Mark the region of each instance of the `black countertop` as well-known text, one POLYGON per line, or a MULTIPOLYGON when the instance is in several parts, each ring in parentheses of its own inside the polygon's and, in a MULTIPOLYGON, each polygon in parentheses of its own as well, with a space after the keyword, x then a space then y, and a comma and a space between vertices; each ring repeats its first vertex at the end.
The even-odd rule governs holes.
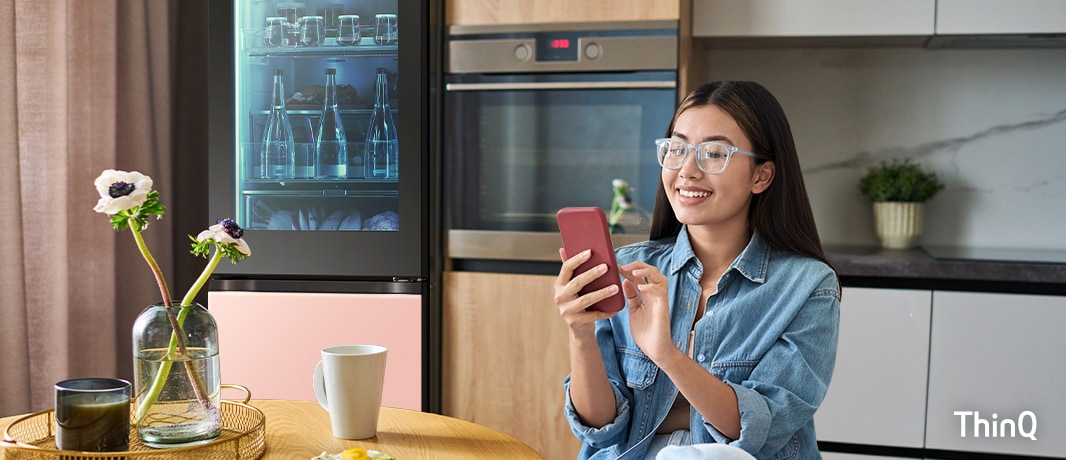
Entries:
POLYGON ((953 250, 941 247, 926 249, 891 250, 873 246, 853 246, 827 245, 823 249, 836 270, 844 286, 894 287, 903 288, 991 291, 1066 295, 1066 263, 1055 262, 1062 255, 1057 251, 1047 251, 1042 259, 1033 256, 1035 251, 1023 250, 1014 253, 1017 257, 1012 260, 1012 253, 1008 250, 985 251, 973 250, 953 250), (986 258, 985 254, 994 254, 994 258, 986 258))

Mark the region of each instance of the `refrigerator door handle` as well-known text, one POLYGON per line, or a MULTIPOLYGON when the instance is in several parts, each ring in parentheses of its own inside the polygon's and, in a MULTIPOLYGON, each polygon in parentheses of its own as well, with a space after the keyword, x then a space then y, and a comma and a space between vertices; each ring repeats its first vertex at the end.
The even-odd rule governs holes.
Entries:
POLYGON ((676 81, 668 81, 588 81, 566 82, 525 82, 503 83, 446 83, 446 91, 502 91, 525 90, 550 90, 573 89, 671 89, 676 87, 676 81))

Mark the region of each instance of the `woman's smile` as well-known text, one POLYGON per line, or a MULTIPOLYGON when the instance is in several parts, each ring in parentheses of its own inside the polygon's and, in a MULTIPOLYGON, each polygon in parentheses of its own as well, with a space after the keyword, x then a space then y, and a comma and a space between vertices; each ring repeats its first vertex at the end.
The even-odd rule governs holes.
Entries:
POLYGON ((701 189, 690 187, 680 187, 676 189, 679 199, 679 204, 686 205, 694 205, 699 203, 710 197, 713 193, 713 192, 701 189))

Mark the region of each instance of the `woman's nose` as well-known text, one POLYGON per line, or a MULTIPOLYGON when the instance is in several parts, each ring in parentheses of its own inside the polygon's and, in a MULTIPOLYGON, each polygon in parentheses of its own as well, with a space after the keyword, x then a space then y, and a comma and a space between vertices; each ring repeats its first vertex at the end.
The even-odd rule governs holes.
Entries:
POLYGON ((679 175, 684 178, 688 178, 690 179, 698 177, 703 172, 699 168, 697 162, 697 153, 695 149, 689 147, 688 153, 679 171, 679 175))

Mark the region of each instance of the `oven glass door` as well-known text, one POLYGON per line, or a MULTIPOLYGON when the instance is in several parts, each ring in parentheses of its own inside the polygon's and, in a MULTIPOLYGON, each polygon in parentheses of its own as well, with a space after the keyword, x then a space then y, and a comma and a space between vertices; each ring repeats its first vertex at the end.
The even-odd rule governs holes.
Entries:
POLYGON ((630 185, 634 201, 646 214, 627 212, 619 222, 622 233, 646 233, 661 173, 655 157, 653 140, 664 136, 676 104, 676 72, 628 72, 597 74, 453 75, 446 80, 444 143, 446 210, 449 229, 520 231, 558 231, 555 215, 560 208, 574 206, 598 206, 609 212, 613 198, 612 180, 623 179, 630 185))

